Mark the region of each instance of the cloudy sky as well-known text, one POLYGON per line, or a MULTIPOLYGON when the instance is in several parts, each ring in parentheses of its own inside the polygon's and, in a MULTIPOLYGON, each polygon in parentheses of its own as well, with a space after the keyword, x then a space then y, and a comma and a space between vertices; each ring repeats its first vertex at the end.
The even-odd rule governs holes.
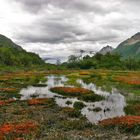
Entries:
POLYGON ((96 51, 108 44, 115 47, 122 41, 140 31, 140 0, 0 0, 0 33, 8 37, 28 51, 37 52, 41 57, 55 59, 59 58, 64 61, 69 55, 78 53, 76 52, 81 49, 89 51, 96 51))

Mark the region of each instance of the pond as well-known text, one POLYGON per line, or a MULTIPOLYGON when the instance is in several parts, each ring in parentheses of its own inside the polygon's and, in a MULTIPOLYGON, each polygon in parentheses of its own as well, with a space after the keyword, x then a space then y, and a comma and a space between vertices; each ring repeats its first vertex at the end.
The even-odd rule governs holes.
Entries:
MULTIPOLYGON (((52 75, 45 77, 48 79, 46 83, 44 83, 48 86, 42 87, 29 86, 26 88, 21 89, 20 94, 22 95, 21 100, 25 100, 30 99, 34 97, 41 98, 54 98, 57 105, 58 105, 61 107, 73 107, 74 102, 77 101, 83 102, 86 106, 81 110, 81 113, 86 116, 86 117, 91 123, 95 123, 95 124, 102 120, 119 116, 123 116, 125 115, 124 108, 126 105, 125 97, 115 89, 114 90, 113 88, 111 93, 104 91, 100 88, 97 88, 95 84, 93 83, 88 84, 84 83, 81 79, 77 80, 77 84, 78 82, 81 86, 83 88, 91 90, 95 92, 95 94, 101 95, 105 97, 105 100, 100 101, 96 102, 87 102, 81 101, 76 98, 68 98, 57 94, 50 91, 50 88, 60 86, 65 86, 65 82, 69 79, 64 76, 59 76, 52 75), (73 103, 71 104, 67 105, 67 101, 71 101, 73 103), (100 110, 96 111, 95 110, 96 108, 100 108, 100 110)), ((70 85, 69 85, 70 87, 72 86, 70 85)))

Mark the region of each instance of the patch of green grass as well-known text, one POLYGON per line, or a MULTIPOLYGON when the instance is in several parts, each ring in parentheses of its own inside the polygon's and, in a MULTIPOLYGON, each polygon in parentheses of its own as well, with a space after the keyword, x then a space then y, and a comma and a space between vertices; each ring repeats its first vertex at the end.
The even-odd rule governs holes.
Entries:
POLYGON ((37 87, 46 87, 48 85, 46 84, 32 84, 32 86, 37 87))
POLYGON ((104 128, 110 130, 110 131, 115 130, 117 130, 122 133, 134 135, 139 135, 140 129, 140 124, 135 124, 137 125, 134 125, 130 127, 124 126, 126 125, 122 126, 114 125, 105 126, 104 128))
POLYGON ((74 130, 83 130, 87 128, 91 128, 92 126, 92 124, 88 122, 81 119, 82 120, 69 120, 71 121, 65 120, 60 123, 59 124, 60 129, 61 127, 61 130, 67 131, 74 130))
POLYGON ((75 109, 74 110, 67 113, 69 117, 74 118, 79 118, 81 116, 81 112, 75 109))
POLYGON ((67 106, 68 105, 72 104, 72 101, 68 101, 70 100, 66 101, 67 106))
POLYGON ((77 101, 77 102, 74 103, 73 107, 78 110, 80 110, 85 107, 85 104, 82 102, 77 101))
POLYGON ((3 92, 5 93, 0 93, 0 97, 1 95, 3 99, 6 100, 10 98, 15 98, 20 99, 21 97, 21 95, 16 92, 10 92, 12 93, 7 92, 9 93, 3 92))
POLYGON ((71 85, 75 86, 80 87, 80 85, 81 84, 77 83, 77 77, 67 77, 69 78, 67 82, 66 81, 65 85, 71 85))
POLYGON ((68 115, 68 117, 73 118, 78 118, 82 116, 81 112, 79 110, 72 108, 68 107, 64 107, 63 109, 62 107, 62 112, 63 110, 64 114, 68 115))
POLYGON ((93 109, 94 112, 98 112, 102 110, 100 107, 97 107, 93 109))
POLYGON ((83 100, 87 102, 93 102, 100 101, 106 99, 104 97, 96 94, 86 94, 88 95, 84 95, 80 98, 83 100))
POLYGON ((130 127, 123 127, 122 130, 123 131, 127 133, 130 133, 134 135, 139 135, 140 133, 140 124, 138 124, 134 125, 135 126, 128 128, 130 127))
POLYGON ((90 77, 93 78, 100 80, 102 79, 102 76, 100 74, 94 73, 95 74, 91 74, 90 77))
POLYGON ((128 100, 127 103, 128 104, 124 109, 126 114, 129 115, 135 115, 139 116, 140 114, 140 100, 139 99, 136 99, 132 100, 128 100))

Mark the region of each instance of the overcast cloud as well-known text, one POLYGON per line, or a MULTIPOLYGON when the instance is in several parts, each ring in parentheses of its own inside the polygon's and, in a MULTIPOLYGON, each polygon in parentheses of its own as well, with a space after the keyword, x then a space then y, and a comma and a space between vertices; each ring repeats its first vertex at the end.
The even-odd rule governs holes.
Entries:
POLYGON ((28 51, 37 52, 41 57, 46 58, 51 60, 59 58, 62 60, 66 60, 67 57, 72 54, 76 54, 78 50, 82 49, 89 51, 96 51, 108 44, 115 47, 122 41, 140 31, 140 0, 0 0, 0 33, 9 37, 28 51))

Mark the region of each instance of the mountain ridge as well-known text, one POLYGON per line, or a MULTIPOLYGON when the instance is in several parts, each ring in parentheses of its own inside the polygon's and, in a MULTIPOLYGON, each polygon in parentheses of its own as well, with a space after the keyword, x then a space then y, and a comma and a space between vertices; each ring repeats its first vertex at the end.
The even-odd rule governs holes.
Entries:
POLYGON ((14 43, 12 40, 1 34, 0 35, 0 47, 13 47, 19 49, 17 50, 22 50, 24 49, 20 46, 14 43))
POLYGON ((113 47, 108 45, 104 47, 97 53, 99 53, 105 55, 105 54, 110 53, 113 51, 113 47))
POLYGON ((132 45, 140 41, 140 32, 137 33, 130 38, 129 38, 118 45, 118 47, 120 47, 128 45, 132 45))
POLYGON ((113 53, 117 53, 122 56, 122 59, 134 58, 135 59, 140 59, 140 32, 137 33, 131 37, 119 44, 116 49, 113 50, 113 53))
POLYGON ((17 66, 28 66, 44 64, 44 62, 38 55, 34 53, 28 52, 25 50, 20 46, 16 44, 10 39, 3 35, 0 35, 0 65, 17 66))

